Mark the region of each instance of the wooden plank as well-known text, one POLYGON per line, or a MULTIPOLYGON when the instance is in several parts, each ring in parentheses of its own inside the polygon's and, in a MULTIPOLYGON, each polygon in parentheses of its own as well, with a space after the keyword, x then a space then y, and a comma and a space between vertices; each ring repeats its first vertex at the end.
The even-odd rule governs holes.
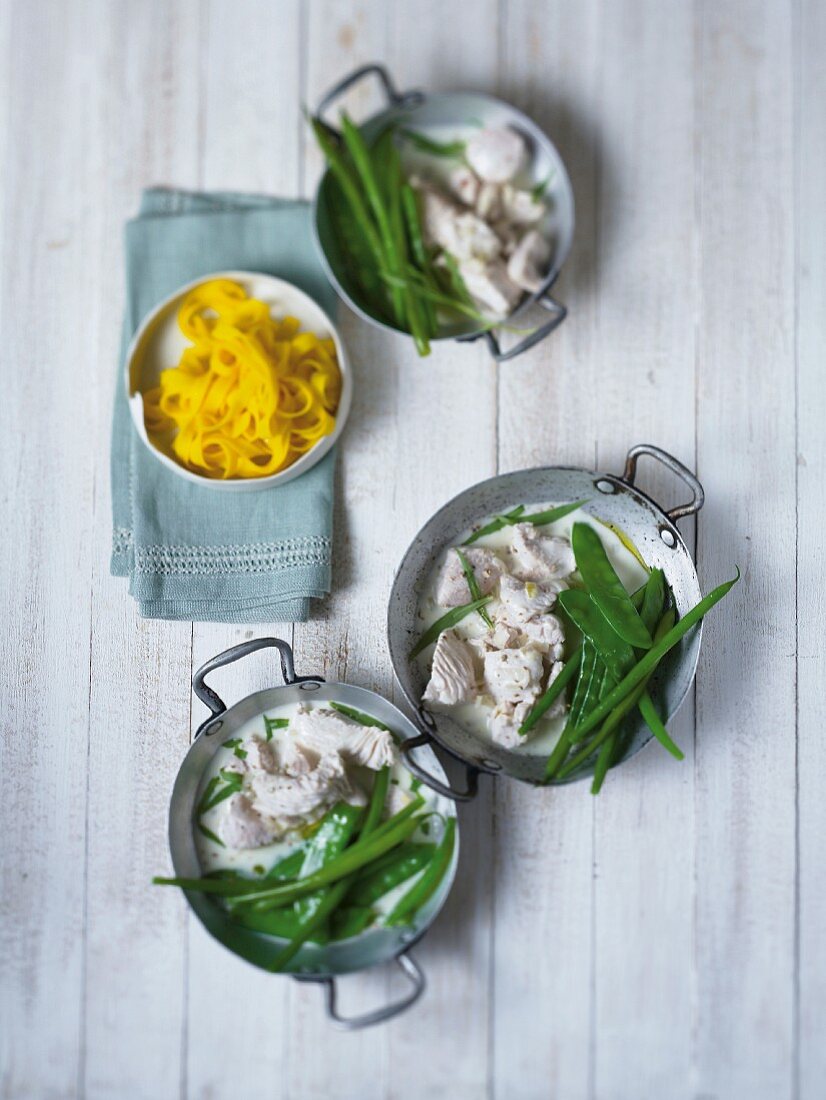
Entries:
POLYGON ((826 879, 823 868, 823 838, 826 834, 826 804, 823 799, 826 759, 823 737, 823 686, 826 681, 826 651, 822 640, 826 609, 822 581, 822 517, 826 511, 823 471, 826 467, 826 441, 822 427, 826 419, 823 365, 826 354, 826 323, 822 309, 826 294, 826 226, 822 199, 826 168, 826 72, 821 61, 826 44, 826 8, 808 1, 799 6, 796 41, 797 105, 797 269, 798 273, 797 380, 798 440, 797 444, 798 508, 797 584, 798 798, 798 894, 799 916, 797 974, 799 1049, 796 1071, 799 1098, 818 1096, 826 1076, 826 1051, 822 1040, 824 1006, 826 1002, 826 955, 822 936, 826 921, 826 879))
POLYGON ((86 766, 88 739, 94 396, 82 371, 93 347, 93 331, 86 305, 97 293, 86 250, 94 242, 83 214, 93 177, 78 124, 90 104, 83 45, 88 28, 66 8, 6 4, 2 14, 4 53, 0 77, 8 154, 0 183, 4 253, 0 287, 4 405, 7 427, 0 440, 3 507, 9 522, 3 544, 4 651, 0 674, 3 707, 0 758, 5 779, 0 915, 0 1094, 10 1097, 74 1095, 82 1069, 80 1007, 83 985, 84 873, 86 830, 86 766))
MULTIPOLYGON (((385 648, 386 607, 394 568, 419 525, 455 491, 495 470, 495 376, 479 349, 438 348, 428 360, 419 361, 409 341, 375 331, 342 311, 343 330, 356 370, 354 405, 342 452, 337 514, 335 591, 322 616, 295 631, 301 662, 326 669, 328 675, 392 694, 392 676, 385 648), (474 394, 473 423, 457 421, 456 412, 468 391, 474 394)), ((358 1096, 402 1096, 439 1091, 449 1079, 452 1095, 477 1096, 487 1081, 487 952, 485 842, 489 822, 483 802, 472 810, 462 837, 463 855, 460 882, 445 912, 416 954, 428 971, 429 991, 413 1013, 379 1031, 346 1037, 331 1033, 319 1014, 318 993, 310 989, 293 990, 293 1003, 300 1022, 292 1046, 291 1089, 310 1097, 334 1094, 343 1079, 358 1096), (463 1019, 462 1044, 443 1042, 457 1017, 463 1019), (309 1057, 320 1043, 330 1052, 323 1064, 309 1057), (422 1060, 423 1043, 433 1055, 422 1060)), ((334 81, 363 62, 384 58, 400 88, 445 82, 445 69, 438 56, 455 33, 457 17, 430 4, 397 5, 317 4, 311 9, 308 101, 313 105, 334 81), (419 26, 439 27, 435 36, 421 36, 419 26)), ((477 82, 495 58, 495 10, 491 3, 478 6, 465 52, 453 60, 450 84, 477 82)), ((356 1012, 383 1001, 399 988, 384 969, 342 982, 346 1010, 356 1012)), ((381 105, 375 84, 368 83, 347 97, 346 106, 358 120, 381 105)), ((311 186, 319 170, 317 153, 308 147, 307 178, 311 186)))
MULTIPOLYGON (((304 55, 300 4, 295 0, 277 5, 258 0, 239 10, 218 2, 207 5, 201 57, 203 118, 202 129, 202 185, 207 189, 233 189, 290 196, 300 192, 301 164, 298 150, 304 55)), ((256 1095, 266 1078, 273 1098, 286 1094, 289 1022, 288 1005, 289 983, 246 965, 209 937, 193 916, 189 918, 187 1086, 192 1096, 256 1095), (233 1058, 226 1058, 227 1019, 232 1021, 233 1058)), ((292 641, 292 624, 257 624, 253 627, 198 623, 193 625, 193 670, 222 650, 246 638, 274 635, 292 641)), ((247 694, 279 682, 278 661, 270 651, 215 674, 213 683, 228 705, 247 694)), ((205 716, 205 708, 195 700, 192 718, 193 733, 205 716)))
POLYGON ((82 1089, 89 1097, 175 1095, 180 1089, 184 1074, 186 909, 178 893, 150 887, 151 876, 170 868, 166 825, 171 787, 188 743, 191 630, 189 624, 140 620, 123 580, 109 577, 111 522, 108 457, 111 411, 120 347, 119 317, 124 299, 122 225, 136 213, 142 187, 160 180, 185 186, 198 184, 198 87, 189 74, 197 70, 200 19, 197 3, 181 4, 171 12, 158 3, 127 11, 125 4, 89 4, 89 41, 94 41, 92 88, 95 96, 87 115, 75 118, 75 133, 88 126, 91 137, 85 150, 92 178, 85 197, 95 211, 87 257, 94 257, 90 318, 96 402, 95 538, 91 666, 92 672, 89 760, 86 986, 83 1020, 85 1043, 82 1089))
POLYGON ((697 687, 696 790, 696 1090, 703 1095, 783 1098, 792 1095, 795 917, 794 568, 795 492, 792 81, 791 10, 787 4, 731 2, 703 9, 698 42, 702 310, 698 362, 698 452, 709 501, 697 541, 704 588, 732 575, 735 561, 744 571, 743 580, 726 605, 707 619, 697 687))
MULTIPOLYGON (((591 1078, 593 806, 586 789, 579 785, 549 792, 502 780, 496 787, 496 858, 493 888, 495 911, 494 966, 494 1096, 508 1098, 517 1080, 522 1097, 587 1097, 591 1078)), ((592 396, 597 383, 594 265, 597 257, 598 168, 594 132, 599 29, 597 3, 537 5, 528 2, 508 4, 501 94, 535 118, 558 147, 571 176, 577 204, 577 224, 574 248, 554 293, 569 306, 570 317, 554 335, 530 353, 499 368, 499 470, 556 464, 595 466, 599 421, 592 396)))
MULTIPOLYGON (((697 290, 694 190, 693 8, 689 5, 627 2, 603 5, 600 51, 601 130, 597 287, 599 380, 597 390, 599 468, 622 472, 628 446, 652 441, 693 467, 695 454, 694 381, 697 290)), ((655 744, 608 778, 595 804, 594 919, 594 1092, 599 1098, 684 1097, 692 1096, 691 1067, 693 888, 693 709, 690 701, 669 728, 688 755, 680 765, 655 744)), ((649 459, 640 462, 638 483, 665 507, 686 501, 689 493, 674 477, 649 459)))

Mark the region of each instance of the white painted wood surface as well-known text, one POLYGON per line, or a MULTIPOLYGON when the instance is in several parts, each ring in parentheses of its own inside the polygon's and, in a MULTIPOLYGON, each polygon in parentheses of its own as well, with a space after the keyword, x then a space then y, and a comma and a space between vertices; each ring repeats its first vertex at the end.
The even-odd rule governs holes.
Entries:
MULTIPOLYGON (((241 0, 235 3, 9 0, 0 6, 0 284, 0 349, 6 429, 0 436, 3 511, 2 846, 0 905, 0 1096, 57 1097, 494 1098, 498 1100, 804 1100, 823 1096, 826 950, 823 552, 826 302, 826 13, 817 0, 479 0, 469 1, 241 0), (492 473, 553 461, 619 470, 627 447, 644 439, 665 446, 698 471, 709 496, 695 533, 701 582, 708 589, 740 562, 745 580, 708 624, 694 698, 672 726, 688 757, 680 766, 652 748, 611 778, 597 801, 581 786, 549 794, 500 781, 462 812, 463 860, 453 897, 418 953, 430 976, 428 995, 407 1017, 369 1033, 341 1035, 323 1021, 319 992, 248 968, 208 939, 175 895, 149 888, 151 874, 167 867, 165 807, 175 772, 202 711, 188 691, 193 667, 252 633, 280 633, 296 642, 299 666, 395 695, 382 628, 393 568, 418 526, 453 493, 492 473), (342 315, 358 383, 338 475, 335 592, 310 624, 252 628, 139 621, 122 582, 109 577, 108 437, 122 298, 121 227, 149 183, 311 195, 320 166, 299 112, 353 66, 384 59, 402 87, 488 89, 530 111, 557 142, 573 177, 579 215, 575 248, 558 287, 572 315, 551 341, 497 371, 479 347, 445 347, 421 363, 406 344, 342 315)), ((270 682, 272 667, 262 656, 215 679, 230 699, 270 682)), ((382 971, 344 982, 345 1007, 366 1008, 395 988, 382 971)), ((645 469, 647 488, 676 504, 669 480, 645 469)), ((356 114, 377 102, 366 89, 351 99, 356 114)))

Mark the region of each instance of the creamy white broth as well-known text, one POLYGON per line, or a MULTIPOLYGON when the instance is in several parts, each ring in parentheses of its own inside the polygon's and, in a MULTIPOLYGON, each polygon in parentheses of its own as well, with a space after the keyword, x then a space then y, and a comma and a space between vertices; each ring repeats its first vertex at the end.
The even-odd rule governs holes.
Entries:
MULTIPOLYGON (((199 822, 215 834, 221 814, 226 809, 226 801, 205 812, 195 824, 194 832, 198 857, 203 873, 225 870, 232 870, 253 877, 263 874, 307 841, 301 829, 294 830, 271 844, 251 849, 234 849, 222 846, 205 835, 198 826, 199 822)), ((202 778, 196 798, 196 806, 211 779, 219 774, 220 770, 237 761, 233 747, 225 744, 214 755, 202 778)), ((267 740, 263 713, 244 724, 227 741, 242 741, 256 735, 267 740)), ((268 709, 265 715, 272 719, 291 719, 299 708, 329 707, 329 702, 311 703, 302 702, 282 705, 268 709)), ((398 760, 391 769, 391 790, 400 789, 412 795, 413 776, 398 760)), ((389 910, 398 898, 410 888, 422 871, 374 904, 373 908, 380 913, 389 910)), ((420 812, 436 811, 445 814, 446 804, 428 788, 422 785, 415 791, 426 801, 420 812)), ((349 766, 348 770, 368 797, 376 773, 366 768, 349 766)), ((288 728, 273 730, 271 744, 278 745, 293 736, 288 728)), ((438 840, 439 834, 430 837, 419 829, 410 840, 418 841, 438 840)), ((323 816, 323 812, 316 815, 316 820, 323 816)))
MULTIPOLYGON (((608 557, 628 592, 636 591, 645 581, 648 571, 616 532, 581 507, 554 523, 536 526, 539 533, 570 539, 574 523, 585 522, 598 533, 608 557)), ((474 531, 488 524, 497 517, 491 515, 481 519, 474 527, 461 533, 457 541, 444 549, 427 578, 419 604, 417 626, 422 634, 448 610, 436 602, 435 595, 439 576, 450 549, 463 543, 474 531)), ((489 743, 494 741, 487 723, 493 707, 482 695, 472 702, 450 706, 427 704, 434 712, 448 715, 462 726, 489 743)), ((544 718, 538 723, 532 736, 514 751, 547 757, 558 740, 565 723, 565 714, 550 719, 544 718)), ((507 569, 511 564, 510 547, 513 527, 505 527, 475 541, 471 546, 492 550, 504 560, 507 569)), ((488 631, 479 614, 471 614, 453 628, 456 634, 464 640, 483 637, 488 631)), ((424 683, 428 681, 435 643, 422 652, 417 659, 424 683)), ((525 514, 534 514, 558 506, 559 502, 526 504, 525 514)), ((579 640, 568 626, 566 637, 566 657, 579 640)), ((487 608, 492 615, 496 605, 496 599, 487 608)))

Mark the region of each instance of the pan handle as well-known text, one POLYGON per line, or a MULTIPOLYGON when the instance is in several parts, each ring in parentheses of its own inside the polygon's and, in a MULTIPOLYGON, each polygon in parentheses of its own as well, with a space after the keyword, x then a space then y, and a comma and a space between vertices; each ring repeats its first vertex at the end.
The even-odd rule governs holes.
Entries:
MULTIPOLYGON (((423 731, 417 736, 401 742, 400 750, 405 759, 405 765, 421 782, 440 795, 455 802, 463 802, 472 800, 478 792, 478 769, 466 763, 462 762, 466 770, 466 787, 464 791, 457 790, 435 778, 414 759, 412 752, 415 748, 434 744, 430 733, 423 731)), ((421 721, 426 724, 433 722, 429 715, 420 707, 418 713, 421 721)))
POLYGON ((285 685, 308 682, 323 683, 323 678, 317 676, 300 677, 295 674, 293 651, 286 641, 273 637, 267 637, 243 642, 220 653, 204 664, 195 672, 193 679, 193 689, 195 694, 211 711, 210 717, 204 722, 196 733, 197 738, 207 726, 211 726, 214 718, 223 713, 227 708, 220 696, 206 683, 206 676, 218 668, 241 659, 256 651, 266 648, 275 648, 279 649, 282 677, 285 685))
POLYGON ((402 953, 396 957, 396 962, 402 972, 409 980, 412 987, 410 991, 398 1000, 380 1008, 359 1016, 346 1017, 340 1014, 337 1007, 336 979, 332 977, 318 978, 310 976, 295 976, 296 980, 321 984, 325 986, 326 996, 326 1012, 336 1028, 349 1031, 360 1029, 386 1021, 402 1013, 416 1002, 425 990, 426 980, 423 971, 410 954, 402 953))
MULTIPOLYGON (((491 330, 483 334, 492 357, 498 363, 505 362, 515 358, 540 343, 564 321, 567 315, 567 307, 552 297, 550 293, 546 291, 536 300, 536 304, 540 306, 551 314, 550 319, 532 331, 520 342, 507 351, 502 351, 498 338, 491 330)), ((459 337, 459 342, 471 342, 479 336, 459 337)))
POLYGON ((350 88, 367 76, 374 75, 378 78, 389 106, 400 108, 416 106, 424 100, 423 92, 414 90, 401 94, 396 88, 386 68, 379 63, 369 63, 358 68, 331 88, 321 99, 316 109, 316 116, 320 118, 327 109, 350 88))
POLYGON ((666 514, 672 522, 694 515, 703 507, 705 495, 703 487, 695 475, 676 458, 660 448, 650 444, 640 444, 630 449, 627 455, 622 480, 630 485, 634 485, 638 459, 644 455, 654 458, 671 471, 691 489, 693 496, 688 503, 671 509, 666 514))

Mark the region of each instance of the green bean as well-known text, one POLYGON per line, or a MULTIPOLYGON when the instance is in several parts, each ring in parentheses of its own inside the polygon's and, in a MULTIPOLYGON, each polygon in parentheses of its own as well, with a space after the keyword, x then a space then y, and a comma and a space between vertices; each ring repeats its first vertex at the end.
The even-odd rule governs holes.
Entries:
POLYGON ((360 724, 366 726, 376 727, 390 732, 387 726, 379 720, 370 715, 348 706, 335 701, 331 701, 330 707, 347 717, 360 724))
POLYGON ((346 879, 337 883, 324 893, 312 915, 303 922, 301 929, 270 965, 268 969, 273 972, 283 972, 287 965, 298 952, 305 942, 321 927, 340 904, 350 882, 346 879))
POLYGON ((620 637, 632 645, 644 649, 650 648, 652 639, 609 559, 599 536, 594 529, 585 523, 575 523, 572 532, 572 545, 578 570, 590 595, 599 609, 620 637))
POLYGON ((409 654, 411 658, 415 657, 436 640, 443 631, 450 629, 456 625, 468 615, 489 603, 492 597, 488 596, 479 600, 450 609, 446 614, 442 616, 425 631, 409 654))
POLYGON ((181 877, 168 878, 159 876, 152 879, 155 884, 177 886, 185 890, 218 895, 239 900, 272 902, 274 907, 288 903, 313 892, 317 888, 334 882, 355 870, 360 869, 407 839, 420 826, 417 818, 397 820, 405 811, 391 819, 392 827, 384 831, 381 826, 368 838, 357 842, 312 875, 299 880, 272 887, 266 883, 247 880, 240 882, 181 877))
POLYGON ((343 155, 335 145, 324 125, 319 119, 313 118, 311 124, 318 143, 324 154, 330 169, 337 181, 359 227, 369 244, 375 260, 381 265, 384 261, 384 254, 381 240, 373 225, 367 208, 343 155))
POLYGON ((591 596, 587 592, 571 588, 559 593, 558 602, 572 621, 595 648, 599 656, 617 681, 634 665, 636 659, 633 647, 620 636, 601 612, 591 596))
POLYGON ((723 598, 740 579, 740 571, 738 567, 736 577, 718 586, 690 610, 653 646, 646 652, 644 656, 575 731, 580 734, 589 732, 610 713, 612 709, 642 682, 653 670, 665 654, 671 650, 684 636, 695 625, 723 598))
POLYGON ((658 568, 650 572, 643 590, 643 600, 639 612, 641 619, 652 636, 665 611, 667 588, 663 571, 658 568))
POLYGON ((331 939, 335 942, 354 937, 364 931, 372 922, 374 918, 374 912, 368 907, 341 905, 331 916, 331 939))
MULTIPOLYGON (((352 121, 347 114, 343 113, 341 119, 342 133, 344 141, 358 176, 368 204, 377 225, 382 254, 392 271, 400 272, 402 261, 396 246, 387 209, 382 197, 369 151, 360 130, 352 121)), ((404 328, 403 298, 401 292, 392 292, 398 322, 404 328)))
POLYGON ((569 711, 567 722, 547 761, 544 776, 545 783, 551 779, 562 764, 571 748, 571 732, 574 722, 583 714, 586 701, 594 689, 594 683, 597 672, 595 647, 586 639, 577 651, 580 655, 580 672, 569 711))
POLYGON ((454 850, 455 840, 456 819, 452 817, 446 821, 444 834, 431 860, 420 878, 405 894, 390 913, 385 922, 388 927, 404 923, 410 923, 418 912, 436 891, 449 867, 454 850))
POLYGON ((568 684, 574 677, 581 663, 581 654, 582 646, 578 647, 565 663, 563 668, 542 696, 534 703, 525 720, 519 728, 519 733, 524 736, 535 726, 550 707, 562 693, 568 684))
POLYGON ((653 734, 668 752, 678 760, 684 760, 684 754, 669 735, 656 709, 648 691, 642 693, 639 703, 640 713, 653 734))
MULTIPOLYGON (((455 551, 459 559, 468 587, 470 595, 472 601, 476 602, 482 600, 482 594, 473 568, 467 558, 465 554, 460 548, 456 548, 455 551)), ((493 622, 488 613, 484 607, 480 607, 479 612, 480 616, 489 628, 493 628, 493 622)))
POLYGON ((368 812, 362 830, 362 835, 367 835, 373 832, 381 818, 389 786, 390 770, 388 766, 384 766, 377 773, 374 780, 368 812))
MULTIPOLYGON (((232 918, 234 922, 252 930, 280 938, 289 940, 300 933, 302 929, 302 919, 293 906, 261 912, 250 910, 239 910, 233 913, 232 918)), ((313 938, 318 942, 324 942, 326 937, 319 928, 313 938)))
POLYGON ((436 845, 427 843, 408 843, 391 853, 392 860, 381 865, 373 864, 357 881, 348 896, 348 902, 361 906, 369 906, 390 891, 423 869, 430 861, 436 850, 436 845))

